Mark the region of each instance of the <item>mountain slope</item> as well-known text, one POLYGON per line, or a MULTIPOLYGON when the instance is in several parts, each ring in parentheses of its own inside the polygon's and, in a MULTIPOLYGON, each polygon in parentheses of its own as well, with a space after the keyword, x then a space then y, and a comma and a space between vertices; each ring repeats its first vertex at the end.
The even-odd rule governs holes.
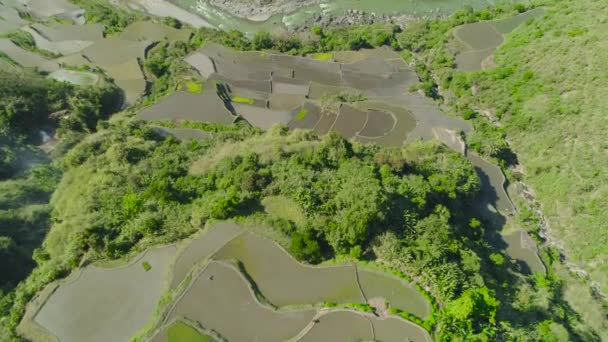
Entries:
POLYGON ((547 7, 546 16, 514 31, 494 56, 496 68, 472 76, 469 84, 477 86, 479 92, 471 101, 480 108, 489 108, 499 118, 524 170, 524 178, 536 194, 550 227, 551 235, 563 243, 569 260, 588 270, 592 279, 600 284, 603 292, 608 292, 608 232, 604 229, 608 218, 608 145, 605 140, 605 133, 608 128, 608 117, 606 113, 608 86, 608 23, 605 14, 608 9, 608 2, 587 0, 583 1, 560 1, 547 7))

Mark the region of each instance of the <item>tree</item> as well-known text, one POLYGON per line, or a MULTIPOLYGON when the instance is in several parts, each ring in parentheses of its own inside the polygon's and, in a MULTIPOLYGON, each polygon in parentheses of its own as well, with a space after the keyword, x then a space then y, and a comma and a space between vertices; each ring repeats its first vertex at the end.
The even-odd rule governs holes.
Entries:
POLYGON ((264 31, 258 31, 254 36, 251 42, 253 50, 262 50, 271 49, 273 46, 273 40, 271 36, 268 32, 264 31))
POLYGON ((312 234, 311 231, 307 231, 303 233, 298 232, 294 232, 291 237, 290 252, 299 260, 304 260, 310 263, 316 263, 320 261, 321 257, 321 249, 317 240, 312 234))
POLYGON ((496 313, 500 303, 494 296, 491 290, 484 286, 484 287, 473 289, 468 289, 457 299, 451 302, 446 308, 446 314, 459 321, 465 321, 474 322, 475 326, 481 326, 485 323, 496 324, 496 313))

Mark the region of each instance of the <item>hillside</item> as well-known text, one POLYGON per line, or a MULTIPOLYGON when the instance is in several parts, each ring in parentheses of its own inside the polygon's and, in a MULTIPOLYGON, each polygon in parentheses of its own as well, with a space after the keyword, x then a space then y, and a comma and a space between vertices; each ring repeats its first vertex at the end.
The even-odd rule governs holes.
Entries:
POLYGON ((503 2, 485 9, 462 8, 449 17, 419 19, 406 25, 316 26, 301 36, 192 27, 174 18, 158 18, 104 0, 51 1, 59 14, 48 16, 37 7, 47 0, 33 0, 31 6, 0 2, 0 9, 11 25, 0 26, 0 214, 0 312, 0 341, 89 340, 179 341, 179 336, 214 341, 400 340, 441 341, 600 341, 608 338, 608 322, 600 292, 607 289, 607 235, 601 228, 608 219, 608 145, 601 139, 608 122, 603 114, 608 85, 605 4, 591 0, 534 1, 525 5, 503 2))
POLYGON ((485 111, 498 118, 509 142, 516 153, 523 177, 542 206, 542 211, 547 219, 550 239, 559 246, 563 246, 568 260, 587 271, 594 282, 598 283, 604 293, 608 293, 608 234, 604 228, 608 218, 608 147, 604 140, 608 119, 604 110, 608 104, 605 95, 608 90, 608 72, 604 66, 608 58, 608 26, 604 14, 608 8, 604 1, 558 1, 545 5, 545 16, 519 28, 508 36, 493 58, 494 66, 483 72, 454 75, 459 82, 454 82, 448 86, 461 95, 461 104, 485 111))

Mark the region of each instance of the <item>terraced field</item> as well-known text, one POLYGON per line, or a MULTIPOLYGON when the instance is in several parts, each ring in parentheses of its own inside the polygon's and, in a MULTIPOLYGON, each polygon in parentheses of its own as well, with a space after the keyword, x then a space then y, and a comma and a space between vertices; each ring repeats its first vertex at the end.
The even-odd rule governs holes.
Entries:
POLYGON ((285 124, 294 129, 312 129, 319 134, 326 134, 333 129, 347 138, 389 146, 400 146, 413 131, 412 137, 435 136, 429 127, 462 127, 466 130, 471 130, 467 123, 452 119, 437 111, 435 105, 416 94, 408 93, 407 88, 418 81, 414 71, 409 68, 398 54, 388 49, 363 50, 359 52, 335 53, 336 60, 349 61, 345 63, 308 58, 253 52, 237 52, 215 44, 208 44, 185 60, 207 80, 207 89, 216 89, 198 94, 175 93, 159 103, 144 110, 139 116, 144 120, 202 120, 219 123, 232 122, 239 116, 257 128, 267 129, 276 124, 285 124), (352 102, 339 100, 341 96, 357 96, 359 100, 352 102), (329 102, 333 109, 323 108, 329 102), (412 103, 419 105, 403 106, 412 103), (176 103, 181 103, 178 110, 176 103))
MULTIPOLYGON (((194 280, 168 312, 166 328, 173 321, 184 318, 195 322, 206 331, 212 331, 231 341, 248 341, 252 336, 259 340, 276 341, 290 339, 317 340, 318 335, 331 339, 336 332, 325 330, 319 323, 337 316, 345 316, 344 324, 354 324, 352 335, 361 338, 373 336, 372 323, 382 325, 377 330, 386 337, 387 341, 399 340, 402 336, 409 336, 417 341, 428 340, 428 334, 422 328, 397 318, 378 319, 360 312, 346 310, 336 311, 325 308, 317 309, 316 305, 326 302, 365 304, 367 298, 381 297, 401 309, 426 318, 430 312, 430 305, 415 288, 403 280, 375 271, 360 269, 354 265, 339 265, 328 267, 312 267, 298 263, 275 243, 236 225, 228 223, 219 223, 187 245, 174 264, 172 287, 176 287, 197 264, 202 265, 205 260, 212 260, 194 280), (242 322, 239 329, 233 329, 233 319, 242 322), (288 309, 295 306, 304 309, 288 309)), ((156 335, 155 340, 163 340, 163 329, 156 335)))
POLYGON ((66 0, 5 0, 0 3, 0 34, 21 30, 31 35, 38 49, 57 54, 59 58, 51 59, 15 45, 11 40, 4 38, 0 39, 0 51, 3 55, 0 68, 5 69, 13 69, 12 64, 28 68, 34 68, 45 73, 55 73, 50 77, 80 85, 93 84, 99 75, 87 75, 65 70, 86 66, 103 70, 124 93, 124 106, 135 104, 143 94, 146 88, 146 81, 140 65, 145 59, 146 49, 157 42, 165 40, 174 41, 188 39, 192 33, 189 29, 178 30, 150 20, 134 22, 117 35, 105 36, 105 27, 99 23, 89 24, 85 22, 84 10, 66 0), (37 22, 24 21, 19 13, 31 15, 37 22))
POLYGON ((38 340, 37 336, 48 334, 55 336, 61 341, 124 341, 141 329, 152 314, 165 286, 165 278, 176 250, 174 246, 150 249, 125 266, 110 268, 90 266, 74 274, 67 280, 51 286, 57 286, 46 299, 41 299, 40 309, 31 308, 35 313, 24 332, 25 336, 38 340))
POLYGON ((354 265, 340 265, 325 267, 314 267, 300 264, 274 242, 250 232, 244 227, 228 222, 221 222, 208 227, 203 233, 179 247, 173 246, 151 249, 127 265, 113 268, 88 266, 68 279, 51 285, 30 309, 21 327, 23 335, 40 341, 55 335, 60 341, 81 341, 126 340, 137 333, 152 316, 155 306, 163 291, 180 290, 181 294, 169 308, 153 337, 153 341, 174 341, 168 337, 170 332, 209 339, 220 336, 231 341, 248 341, 252 338, 265 341, 302 340, 316 340, 320 336, 324 339, 336 337, 341 331, 328 331, 323 323, 336 321, 352 328, 351 335, 358 338, 372 338, 375 334, 385 336, 385 341, 400 341, 404 335, 416 341, 430 340, 428 333, 421 327, 396 317, 380 317, 349 309, 334 309, 322 306, 326 301, 347 305, 368 303, 366 298, 384 298, 390 305, 425 319, 430 313, 430 304, 413 286, 401 279, 354 265), (185 319, 189 323, 176 329, 173 325, 185 319), (239 322, 239 329, 234 329, 234 322, 239 322))
POLYGON ((494 21, 488 21, 480 22, 458 26, 454 30, 456 57, 457 70, 468 71, 478 71, 483 69, 488 59, 494 52, 504 42, 504 35, 512 31, 520 25, 533 18, 538 17, 543 15, 545 11, 541 8, 537 8, 513 17, 494 21))

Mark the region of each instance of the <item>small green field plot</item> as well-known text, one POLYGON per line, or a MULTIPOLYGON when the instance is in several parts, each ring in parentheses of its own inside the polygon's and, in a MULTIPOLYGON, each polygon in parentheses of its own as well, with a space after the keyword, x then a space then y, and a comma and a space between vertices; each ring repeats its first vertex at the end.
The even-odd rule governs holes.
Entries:
POLYGON ((192 81, 187 81, 185 85, 186 89, 187 92, 192 93, 201 93, 204 89, 204 87, 202 83, 195 81, 194 81, 190 80, 192 81))
POLYGON ((145 261, 143 263, 142 261, 142 266, 146 272, 150 271, 152 268, 151 264, 149 262, 145 261))
POLYGON ((189 325, 182 322, 178 322, 171 325, 166 331, 168 342, 212 342, 215 340, 207 335, 201 334, 198 330, 194 328, 189 325))
POLYGON ((329 61, 333 60, 334 56, 334 54, 330 52, 328 53, 315 53, 309 56, 312 58, 316 60, 325 61, 329 61))
POLYGON ((233 240, 216 253, 213 258, 217 260, 236 260, 241 262, 246 272, 253 280, 264 297, 274 305, 279 307, 291 305, 314 304, 325 302, 346 303, 364 303, 364 299, 357 285, 354 266, 311 267, 299 263, 274 242, 255 234, 245 233, 233 240))
POLYGON ((296 119, 299 120, 303 120, 308 114, 308 110, 305 108, 304 108, 296 115, 296 119))
POLYGON ((241 96, 232 96, 231 99, 233 102, 238 103, 252 105, 255 103, 255 100, 252 98, 241 96))
POLYGON ((363 292, 368 301, 373 298, 384 298, 389 304, 390 308, 396 308, 414 315, 422 319, 427 318, 431 312, 431 305, 421 293, 411 284, 406 281, 395 276, 364 269, 358 267, 358 278, 363 292))

